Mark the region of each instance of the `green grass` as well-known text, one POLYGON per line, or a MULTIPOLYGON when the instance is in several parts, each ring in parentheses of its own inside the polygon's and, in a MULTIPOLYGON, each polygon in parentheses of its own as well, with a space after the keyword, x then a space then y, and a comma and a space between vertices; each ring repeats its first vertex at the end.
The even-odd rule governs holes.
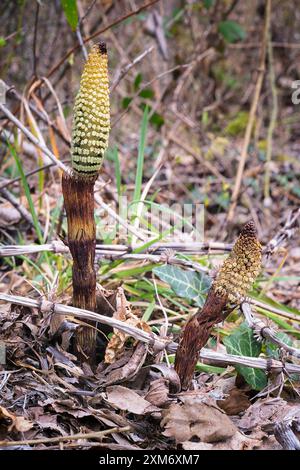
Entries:
POLYGON ((31 214, 33 223, 36 233, 38 239, 41 244, 44 242, 41 228, 39 223, 37 214, 35 210, 28 183, 23 168, 22 163, 20 159, 18 154, 13 146, 7 141, 7 144, 14 159, 16 163, 18 171, 20 175, 23 189, 28 203, 30 214, 31 214))

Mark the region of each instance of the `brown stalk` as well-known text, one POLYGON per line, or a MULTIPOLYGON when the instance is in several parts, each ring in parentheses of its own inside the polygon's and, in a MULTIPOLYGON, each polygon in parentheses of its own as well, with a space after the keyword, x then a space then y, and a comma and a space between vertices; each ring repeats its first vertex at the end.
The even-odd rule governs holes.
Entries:
MULTIPOLYGON (((62 187, 67 218, 68 226, 68 236, 67 241, 73 260, 72 278, 73 290, 73 306, 93 311, 96 311, 96 275, 94 267, 96 240, 96 233, 94 215, 94 187, 95 179, 88 179, 78 178, 64 174, 62 178, 62 187)), ((75 337, 75 345, 78 356, 82 359, 86 359, 90 358, 92 363, 94 360, 96 345, 96 329, 88 327, 79 327, 76 332, 75 337)), ((87 321, 85 322, 92 324, 94 322, 87 321)))
POLYGON ((245 296, 260 271, 261 261, 261 246, 258 240, 254 224, 251 220, 243 228, 229 256, 224 262, 217 276, 210 289, 203 308, 196 313, 187 323, 184 329, 183 334, 180 340, 175 359, 175 369, 179 376, 182 389, 187 389, 191 382, 201 349, 205 346, 210 336, 213 326, 223 321, 235 307, 245 296))

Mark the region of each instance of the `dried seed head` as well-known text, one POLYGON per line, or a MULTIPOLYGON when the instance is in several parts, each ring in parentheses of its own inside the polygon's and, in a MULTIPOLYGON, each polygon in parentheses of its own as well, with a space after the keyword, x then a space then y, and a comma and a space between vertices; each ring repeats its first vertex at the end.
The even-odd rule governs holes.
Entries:
POLYGON ((257 232, 254 223, 250 220, 243 228, 236 242, 233 247, 232 251, 221 267, 219 271, 213 286, 215 291, 219 294, 228 296, 228 301, 235 303, 239 303, 241 299, 245 297, 259 273, 261 268, 262 249, 257 237, 257 232))
POLYGON ((104 153, 108 145, 109 132, 110 128, 109 101, 109 90, 106 46, 103 42, 92 47, 85 64, 80 83, 80 88, 75 101, 74 110, 71 153, 72 157, 72 166, 75 172, 83 176, 95 176, 100 169, 103 159, 104 153))

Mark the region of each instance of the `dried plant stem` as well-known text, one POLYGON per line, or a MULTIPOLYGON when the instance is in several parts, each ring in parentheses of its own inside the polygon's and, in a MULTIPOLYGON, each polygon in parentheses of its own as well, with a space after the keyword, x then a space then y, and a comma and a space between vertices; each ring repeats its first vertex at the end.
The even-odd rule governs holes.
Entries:
MULTIPOLYGON (((73 288, 73 306, 84 309, 94 311, 96 310, 96 275, 94 265, 95 258, 96 232, 94 217, 94 188, 95 178, 87 178, 64 175, 62 179, 62 186, 67 217, 68 225, 68 244, 73 260, 72 278, 73 288)), ((96 347, 96 337, 97 333, 94 328, 84 327, 79 327, 75 336, 77 353, 83 359, 89 358, 93 363, 96 347)))
MULTIPOLYGON (((24 126, 6 107, 6 106, 0 103, 0 110, 5 114, 8 119, 16 125, 32 143, 42 150, 43 154, 45 155, 59 167, 67 173, 71 170, 59 160, 56 157, 47 147, 43 144, 24 126)), ((46 164, 50 163, 47 160, 46 164)))
MULTIPOLYGON (((96 244, 96 255, 110 257, 113 259, 117 258, 126 259, 144 259, 142 255, 147 254, 155 256, 161 255, 166 250, 171 250, 175 253, 181 253, 193 255, 206 254, 222 254, 228 252, 232 249, 232 244, 227 244, 216 242, 194 243, 185 244, 173 242, 168 242, 164 243, 156 243, 137 254, 131 253, 135 250, 139 248, 139 245, 134 246, 122 245, 114 245, 96 244)), ((39 245, 35 244, 23 245, 4 245, 0 246, 0 256, 17 256, 25 254, 31 254, 46 251, 57 253, 68 253, 69 251, 68 247, 60 240, 54 240, 46 244, 39 245)))
POLYGON ((227 296, 217 296, 212 288, 208 294, 206 301, 202 309, 198 311, 196 315, 191 318, 186 325, 176 353, 175 362, 175 369, 180 379, 182 389, 186 390, 189 386, 193 376, 200 352, 207 342, 210 336, 213 326, 226 318, 224 311, 227 301, 227 296))
MULTIPOLYGON (((170 340, 164 340, 153 333, 149 333, 114 318, 101 315, 97 313, 43 300, 35 300, 30 298, 0 293, 0 301, 8 302, 13 304, 26 306, 32 308, 37 308, 46 313, 50 313, 54 315, 68 315, 109 325, 121 331, 138 340, 148 344, 157 352, 165 349, 172 354, 176 352, 178 345, 170 340)), ((220 353, 202 347, 198 358, 208 364, 224 366, 231 365, 244 365, 250 367, 277 372, 281 372, 285 370, 290 374, 296 373, 300 375, 300 365, 289 363, 284 363, 278 360, 267 358, 258 358, 232 355, 228 354, 220 353)))
POLYGON ((179 376, 182 388, 187 389, 191 382, 200 351, 204 347, 210 336, 213 326, 222 321, 228 316, 235 306, 239 304, 246 293, 259 273, 261 268, 261 246, 257 238, 257 232, 253 221, 249 221, 242 229, 238 238, 235 243, 229 256, 223 263, 210 289, 204 305, 187 323, 182 334, 176 354, 175 361, 175 369, 179 376))
POLYGON ((252 131, 254 126, 255 118, 263 82, 265 71, 266 52, 271 10, 271 0, 267 0, 266 5, 265 21, 264 25, 263 36, 261 45, 260 60, 255 88, 248 121, 245 133, 243 145, 234 187, 231 200, 231 205, 228 212, 227 221, 230 222, 233 220, 241 185, 243 176, 244 169, 248 153, 248 147, 250 142, 252 131))
POLYGON ((272 107, 270 116, 270 120, 267 133, 266 163, 265 168, 264 191, 265 204, 269 204, 270 192, 271 161, 272 155, 273 138, 273 134, 275 129, 278 112, 278 102, 276 84, 276 80, 274 68, 273 46, 271 40, 271 32, 269 27, 268 36, 268 50, 269 76, 272 98, 272 107))
POLYGON ((289 354, 295 357, 300 358, 300 350, 288 345, 283 342, 276 336, 276 332, 270 327, 266 325, 263 321, 255 317, 252 311, 251 306, 246 302, 241 303, 241 309, 249 326, 254 330, 255 335, 262 339, 267 339, 278 346, 284 350, 289 354))
POLYGON ((15 441, 0 441, 0 447, 11 447, 21 445, 35 445, 42 444, 55 443, 69 441, 73 441, 83 439, 100 439, 104 437, 113 433, 119 433, 126 432, 130 431, 130 426, 124 427, 116 427, 108 429, 103 431, 99 431, 88 433, 81 433, 65 436, 60 436, 49 438, 44 438, 27 440, 15 441))

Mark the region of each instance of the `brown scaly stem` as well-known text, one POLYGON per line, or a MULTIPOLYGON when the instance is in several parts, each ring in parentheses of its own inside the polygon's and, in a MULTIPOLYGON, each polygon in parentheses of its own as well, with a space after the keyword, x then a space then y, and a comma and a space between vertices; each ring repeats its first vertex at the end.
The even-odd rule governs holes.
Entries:
MULTIPOLYGON (((92 47, 85 64, 81 79, 80 88, 75 100, 73 121, 71 154, 73 171, 69 174, 64 173, 62 180, 62 187, 68 224, 68 244, 73 260, 72 280, 73 284, 73 306, 78 308, 96 311, 96 273, 94 267, 96 243, 96 230, 94 216, 94 185, 101 167, 105 151, 107 147, 110 126, 109 107, 109 92, 107 66, 107 52, 105 43, 100 43, 92 47)), ((96 347, 96 330, 88 326, 80 326, 75 335, 75 347, 79 358, 94 363, 96 347)))
MULTIPOLYGON (((94 188, 95 178, 84 179, 64 174, 62 180, 62 186, 67 217, 68 225, 68 244, 73 260, 72 280, 73 286, 73 306, 93 311, 96 311, 96 275, 94 266, 96 239, 96 234, 94 216, 94 188)), ((83 361, 89 358, 93 363, 96 346, 96 329, 88 327, 79 327, 76 332, 75 337, 75 344, 78 355, 83 361)))
POLYGON ((229 256, 224 262, 215 280, 210 289, 204 306, 187 322, 180 340, 175 359, 175 369, 179 376, 182 389, 187 389, 191 382, 200 351, 206 344, 210 336, 213 326, 223 321, 246 294, 259 273, 261 265, 261 246, 257 238, 257 234, 254 224, 251 220, 243 228, 229 256))

